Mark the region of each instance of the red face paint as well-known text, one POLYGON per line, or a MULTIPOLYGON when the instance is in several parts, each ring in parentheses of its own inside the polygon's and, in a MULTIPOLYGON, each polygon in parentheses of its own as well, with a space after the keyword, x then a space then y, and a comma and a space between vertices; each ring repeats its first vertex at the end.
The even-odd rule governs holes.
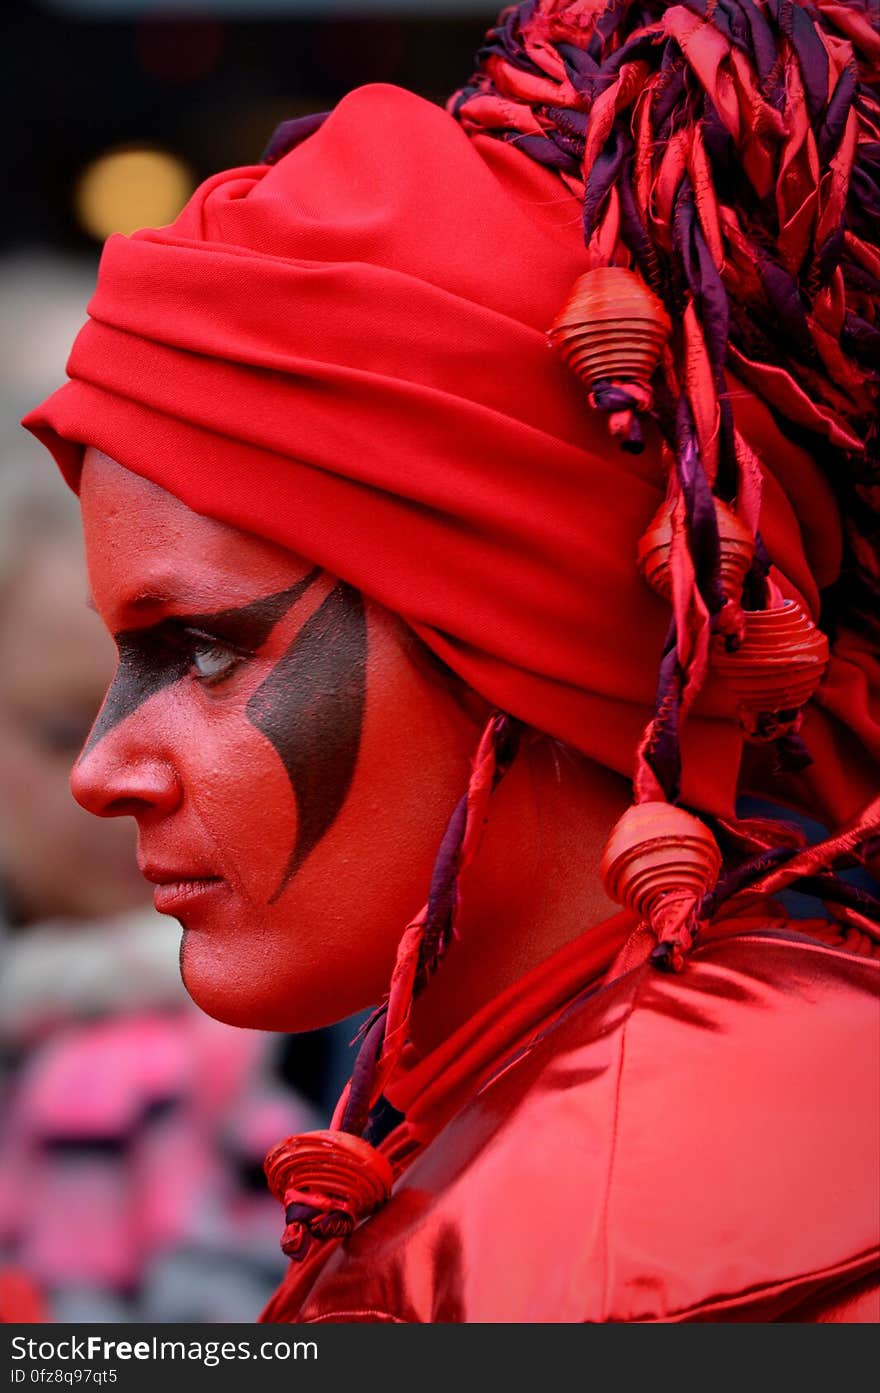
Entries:
POLYGON ((182 971, 191 995, 210 1013, 233 1024, 301 1031, 343 1016, 383 996, 401 929, 423 903, 439 838, 466 778, 480 721, 423 662, 399 622, 338 581, 264 540, 194 513, 171 495, 90 449, 83 473, 81 499, 91 580, 97 608, 120 649, 116 679, 71 780, 76 799, 99 816, 133 815, 138 825, 139 861, 148 878, 159 883, 156 903, 183 924, 182 971))

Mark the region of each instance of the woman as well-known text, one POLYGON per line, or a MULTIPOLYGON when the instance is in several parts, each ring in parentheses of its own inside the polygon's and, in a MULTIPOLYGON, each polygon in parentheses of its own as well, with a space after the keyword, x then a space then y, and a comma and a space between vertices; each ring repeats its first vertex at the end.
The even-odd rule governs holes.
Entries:
POLYGON ((262 165, 209 179, 172 227, 111 240, 66 386, 27 419, 80 494, 96 605, 120 648, 119 672, 72 779, 77 798, 98 815, 134 814, 157 904, 183 922, 183 979, 203 1008, 237 1024, 300 1030, 379 1002, 330 1132, 283 1142, 266 1160, 270 1184, 284 1205, 290 1274, 264 1315, 271 1320, 473 1321, 870 1319, 876 1311, 876 898, 831 874, 834 863, 865 859, 877 826, 876 654, 866 633, 875 376, 862 362, 873 341, 875 100, 855 67, 877 44, 858 6, 548 3, 507 10, 480 55, 481 70, 446 114, 393 87, 352 92, 330 116, 281 128, 262 165), (789 820, 736 816, 744 792, 822 817, 833 836, 811 848, 789 820), (831 906, 829 917, 792 922, 773 894, 799 879, 831 906), (833 650, 815 620, 829 586, 837 605, 833 650))

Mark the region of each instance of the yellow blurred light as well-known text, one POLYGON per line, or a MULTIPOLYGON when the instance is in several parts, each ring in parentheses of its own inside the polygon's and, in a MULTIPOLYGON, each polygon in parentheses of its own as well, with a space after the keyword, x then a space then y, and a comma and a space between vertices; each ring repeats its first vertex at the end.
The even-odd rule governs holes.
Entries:
POLYGON ((195 179, 183 161, 161 149, 142 147, 110 151, 92 161, 80 176, 75 193, 75 205, 79 222, 89 234, 101 241, 114 232, 129 234, 142 227, 166 225, 176 217, 195 186, 195 179))

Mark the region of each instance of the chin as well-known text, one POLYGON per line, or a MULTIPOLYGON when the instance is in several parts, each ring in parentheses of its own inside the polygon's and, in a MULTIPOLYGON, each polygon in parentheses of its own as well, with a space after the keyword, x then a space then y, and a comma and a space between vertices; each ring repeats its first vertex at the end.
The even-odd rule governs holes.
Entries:
POLYGON ((263 956, 254 945, 246 960, 229 951, 225 952, 184 930, 180 951, 181 976, 189 996, 206 1014, 227 1025, 285 1033, 300 1033, 331 1025, 378 1002, 388 987, 378 984, 373 991, 350 980, 342 981, 305 969, 292 978, 293 964, 287 961, 285 974, 279 973, 276 954, 265 951, 263 956))

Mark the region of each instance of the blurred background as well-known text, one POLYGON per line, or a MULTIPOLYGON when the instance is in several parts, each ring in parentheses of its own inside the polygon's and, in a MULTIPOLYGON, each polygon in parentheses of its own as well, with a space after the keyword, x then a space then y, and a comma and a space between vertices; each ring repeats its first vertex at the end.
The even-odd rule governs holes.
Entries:
POLYGON ((178 925, 155 914, 134 866, 132 827, 90 818, 73 804, 67 774, 113 673, 113 646, 88 608, 76 508, 44 454, 18 425, 21 414, 63 380, 64 363, 94 283, 100 244, 111 233, 171 221, 197 183, 220 168, 257 162, 277 123, 328 109, 351 87, 373 81, 395 82, 439 103, 464 80, 495 7, 470 0, 310 0, 5 0, 2 10, 4 72, 0 92, 7 187, 0 233, 0 1319, 252 1321, 283 1272, 280 1207, 266 1192, 261 1163, 267 1147, 288 1133, 324 1125, 348 1071, 356 1021, 309 1035, 283 1037, 222 1027, 193 1008, 178 979, 178 925))

